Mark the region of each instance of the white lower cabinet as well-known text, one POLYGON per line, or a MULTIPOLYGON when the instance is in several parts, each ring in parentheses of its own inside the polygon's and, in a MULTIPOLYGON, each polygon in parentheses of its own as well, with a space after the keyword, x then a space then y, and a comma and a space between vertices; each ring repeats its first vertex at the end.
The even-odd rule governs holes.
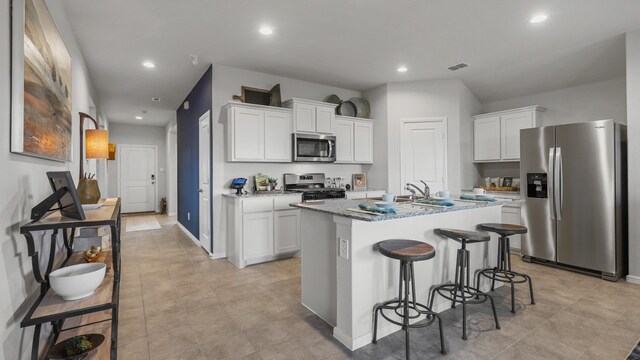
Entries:
POLYGON ((275 252, 277 254, 285 253, 300 250, 300 210, 281 210, 274 212, 274 230, 275 252))
MULTIPOLYGON (((503 206, 502 209, 502 222, 508 224, 521 225, 521 210, 519 207, 515 207, 503 206)), ((521 249, 521 235, 513 235, 509 237, 510 239, 510 244, 511 248, 516 249, 521 249)))
POLYGON ((247 261, 257 258, 273 255, 274 251, 274 223, 274 219, 273 212, 263 212, 247 214, 243 215, 242 223, 243 243, 243 258, 247 261))
POLYGON ((260 263, 293 256, 300 250, 300 210, 289 206, 289 204, 301 201, 301 195, 286 196, 242 198, 225 196, 228 234, 227 243, 227 258, 240 269, 248 265, 260 263))

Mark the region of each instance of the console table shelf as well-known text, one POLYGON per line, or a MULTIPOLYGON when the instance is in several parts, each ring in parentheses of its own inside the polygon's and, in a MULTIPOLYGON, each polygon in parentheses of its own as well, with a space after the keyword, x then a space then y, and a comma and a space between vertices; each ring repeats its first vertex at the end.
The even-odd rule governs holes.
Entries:
POLYGON ((37 360, 41 351, 46 358, 46 353, 59 339, 64 340, 73 336, 92 333, 98 333, 105 336, 105 341, 96 352, 86 359, 116 359, 120 272, 120 198, 106 200, 101 208, 93 210, 85 210, 86 220, 79 220, 62 217, 58 211, 37 221, 29 222, 21 227, 20 232, 27 238, 28 254, 31 258, 34 277, 40 285, 40 294, 21 322, 21 327, 35 326, 31 359, 37 360), (104 280, 91 296, 79 300, 65 301, 50 289, 49 274, 53 271, 56 259, 58 234, 62 234, 66 254, 64 259, 57 268, 84 263, 82 252, 73 252, 75 230, 80 227, 110 226, 112 248, 104 251, 105 256, 99 260, 107 264, 107 270, 104 280), (52 230, 49 256, 45 272, 41 273, 40 258, 33 232, 52 230), (49 322, 54 328, 43 350, 40 347, 40 339, 41 325, 49 322))

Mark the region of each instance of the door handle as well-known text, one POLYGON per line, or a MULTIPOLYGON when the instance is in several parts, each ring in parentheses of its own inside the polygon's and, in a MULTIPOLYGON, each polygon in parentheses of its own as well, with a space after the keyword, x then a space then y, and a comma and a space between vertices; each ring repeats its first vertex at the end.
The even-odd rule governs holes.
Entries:
POLYGON ((547 193, 549 197, 549 202, 548 200, 550 215, 550 219, 554 220, 556 219, 554 202, 555 188, 554 182, 555 176, 555 161, 554 163, 555 155, 555 148, 549 148, 548 170, 551 174, 551 176, 547 176, 547 193))
POLYGON ((198 189, 198 192, 201 193, 203 192, 203 189, 199 188, 201 189, 198 189))
POLYGON ((563 187, 562 164, 562 156, 561 149, 559 146, 556 150, 555 166, 554 175, 554 186, 556 193, 554 194, 556 210, 556 214, 557 220, 561 220, 563 200, 563 187))

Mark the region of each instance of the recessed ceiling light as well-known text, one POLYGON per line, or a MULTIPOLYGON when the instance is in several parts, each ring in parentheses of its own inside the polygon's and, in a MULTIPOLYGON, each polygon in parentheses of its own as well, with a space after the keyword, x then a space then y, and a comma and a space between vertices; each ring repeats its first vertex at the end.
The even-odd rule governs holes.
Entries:
POLYGON ((147 68, 155 68, 155 64, 152 62, 150 61, 146 61, 142 63, 143 66, 147 68))
POLYGON ((273 29, 269 27, 261 27, 259 30, 260 33, 264 35, 269 35, 273 34, 273 29))
POLYGON ((545 14, 540 14, 535 16, 530 19, 530 23, 534 24, 537 23, 544 22, 549 17, 545 14))
POLYGON ((140 120, 144 119, 141 117, 143 116, 136 116, 135 119, 140 120))
POLYGON ((403 72, 407 72, 408 70, 408 68, 404 66, 401 66, 397 68, 397 71, 403 73, 403 72))

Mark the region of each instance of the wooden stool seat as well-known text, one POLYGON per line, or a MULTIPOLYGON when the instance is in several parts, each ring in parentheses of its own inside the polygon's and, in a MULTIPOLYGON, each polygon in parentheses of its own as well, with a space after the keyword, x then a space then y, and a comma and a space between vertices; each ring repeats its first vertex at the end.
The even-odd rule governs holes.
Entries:
POLYGON ((400 260, 409 261, 419 261, 431 259, 435 256, 435 249, 430 245, 426 243, 414 240, 398 239, 391 239, 389 240, 385 240, 378 243, 380 253, 388 257, 400 260))
POLYGON ((436 234, 450 238, 459 242, 465 241, 466 243, 470 243, 485 242, 490 240, 490 235, 485 233, 472 231, 453 229, 440 228, 433 230, 436 234))
POLYGON ((494 232, 502 236, 509 236, 519 234, 523 234, 527 233, 528 229, 524 226, 511 224, 493 223, 486 223, 484 224, 480 224, 479 227, 480 229, 485 231, 494 232))

